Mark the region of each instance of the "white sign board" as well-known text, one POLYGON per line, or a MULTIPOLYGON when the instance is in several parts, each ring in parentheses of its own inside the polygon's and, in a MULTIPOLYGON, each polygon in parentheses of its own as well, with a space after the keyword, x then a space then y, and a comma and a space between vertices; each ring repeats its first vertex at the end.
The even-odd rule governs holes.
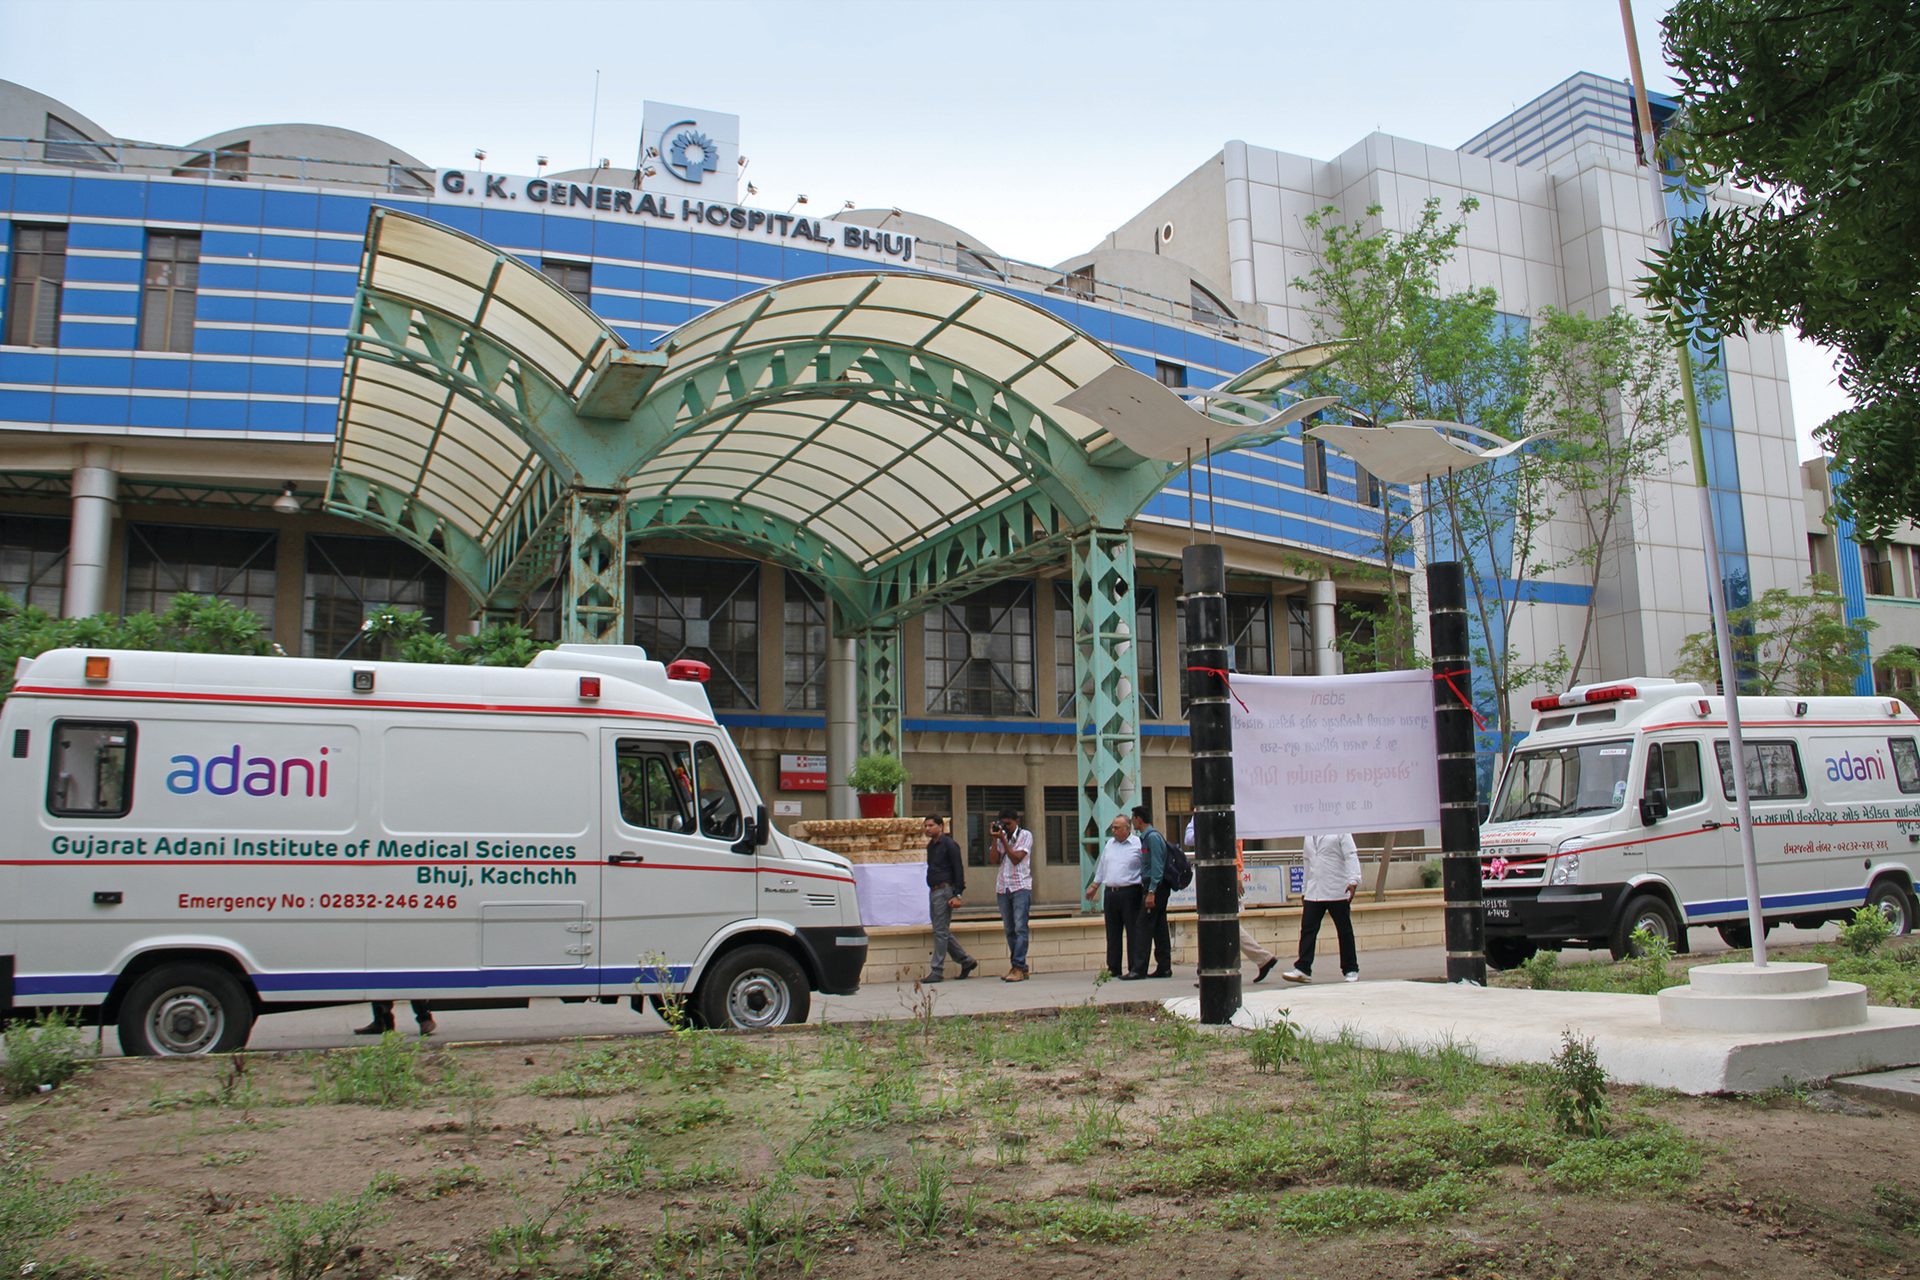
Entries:
MULTIPOLYGON (((1278 865, 1246 866, 1242 876, 1243 896, 1241 900, 1241 907, 1285 905, 1288 895, 1286 885, 1286 868, 1278 865)), ((1197 908, 1196 885, 1190 884, 1187 888, 1174 892, 1169 899, 1169 906, 1197 908)))
POLYGON ((1438 825, 1439 809, 1431 674, 1420 671, 1310 677, 1265 677, 1237 674, 1232 677, 1233 748, 1237 832, 1243 839, 1403 830, 1438 825))
POLYGON ((740 117, 727 113, 648 101, 643 106, 642 136, 637 168, 654 167, 659 191, 731 204, 738 199, 740 117))

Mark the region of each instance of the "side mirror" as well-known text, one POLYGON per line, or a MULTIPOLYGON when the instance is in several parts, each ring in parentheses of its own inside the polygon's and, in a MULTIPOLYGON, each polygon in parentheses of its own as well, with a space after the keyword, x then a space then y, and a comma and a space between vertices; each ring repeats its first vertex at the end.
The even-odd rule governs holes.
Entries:
POLYGON ((1649 790, 1640 803, 1641 818, 1644 825, 1652 825, 1668 817, 1668 808, 1664 788, 1654 788, 1649 790))
POLYGON ((751 847, 756 849, 764 847, 769 843, 772 832, 767 806, 763 802, 757 806, 750 831, 751 839, 751 847))

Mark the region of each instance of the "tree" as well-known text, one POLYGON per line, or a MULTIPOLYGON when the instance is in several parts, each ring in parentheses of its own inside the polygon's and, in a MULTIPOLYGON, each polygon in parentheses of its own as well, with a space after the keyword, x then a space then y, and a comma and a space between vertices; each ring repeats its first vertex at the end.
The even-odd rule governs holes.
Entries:
MULTIPOLYGON (((1588 601, 1568 671, 1577 681, 1594 635, 1599 590, 1622 520, 1631 518, 1631 499, 1636 484, 1667 471, 1670 444, 1679 431, 1683 414, 1674 351, 1659 329, 1620 307, 1600 319, 1548 308, 1536 319, 1531 336, 1527 430, 1546 434, 1534 455, 1543 487, 1552 492, 1554 508, 1584 532, 1584 540, 1567 552, 1557 567, 1579 569, 1586 580, 1588 601)), ((1703 378, 1700 393, 1707 398, 1717 394, 1717 383, 1703 378)))
MULTIPOLYGON (((1852 693, 1858 676, 1866 669, 1869 634, 1877 625, 1868 619, 1848 620, 1844 613, 1844 601, 1831 579, 1819 574, 1808 577, 1804 594, 1772 587, 1749 605, 1728 612, 1741 694, 1839 695, 1852 693)), ((1720 671, 1714 634, 1711 629, 1689 635, 1682 644, 1675 677, 1714 687, 1720 671)))
POLYGON ((273 649, 258 615, 221 599, 184 594, 175 596, 166 611, 158 616, 145 611, 121 618, 106 614, 62 619, 34 606, 23 606, 6 593, 0 592, 0 698, 11 690, 17 659, 34 657, 56 648, 69 647, 236 654, 267 654, 273 649))
POLYGON ((1836 487, 1835 502, 1869 540, 1883 536, 1906 519, 1920 519, 1920 469, 1913 464, 1920 429, 1920 257, 1912 249, 1920 240, 1920 7, 1906 0, 1680 0, 1663 21, 1664 44, 1683 108, 1662 142, 1679 190, 1691 201, 1721 181, 1750 198, 1739 204, 1712 204, 1675 226, 1673 248, 1656 254, 1643 293, 1679 333, 1698 323, 1711 333, 1796 326, 1803 335, 1837 349, 1841 384, 1856 406, 1819 426, 1818 436, 1845 480, 1836 487))
POLYGON ((451 637, 429 630, 424 614, 381 607, 370 613, 362 628, 370 647, 384 660, 413 663, 524 667, 550 645, 537 642, 526 628, 516 623, 498 623, 485 626, 477 634, 451 637))

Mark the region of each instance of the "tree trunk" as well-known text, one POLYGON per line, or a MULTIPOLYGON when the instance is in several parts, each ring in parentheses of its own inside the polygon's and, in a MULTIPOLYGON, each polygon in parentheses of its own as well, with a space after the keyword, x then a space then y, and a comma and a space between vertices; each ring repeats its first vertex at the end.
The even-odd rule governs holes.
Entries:
POLYGON ((1377 873, 1373 896, 1374 902, 1381 902, 1385 900, 1387 889, 1388 871, 1392 854, 1394 850, 1397 833, 1388 832, 1381 847, 1379 867, 1377 873))

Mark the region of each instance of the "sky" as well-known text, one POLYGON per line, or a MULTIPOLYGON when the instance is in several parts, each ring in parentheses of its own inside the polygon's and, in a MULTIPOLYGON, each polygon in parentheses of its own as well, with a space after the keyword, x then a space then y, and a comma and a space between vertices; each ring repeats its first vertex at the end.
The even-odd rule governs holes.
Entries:
MULTIPOLYGON (((1050 264, 1084 251, 1234 139, 1328 160, 1375 130, 1451 148, 1578 70, 1625 79, 1628 63, 1617 0, 874 0, 329 0, 0 0, 0 74, 64 101, 113 135, 180 144, 243 125, 300 121, 357 128, 437 166, 463 166, 482 147, 489 171, 532 174, 541 154, 557 169, 633 162, 646 99, 737 113, 757 205, 784 209, 802 192, 815 209, 901 206, 960 226, 1006 257, 1050 264)), ((1809 429, 1846 405, 1825 352, 1790 338, 1790 373, 1804 456, 1813 453, 1809 429)), ((1657 23, 1673 0, 1640 0, 1634 9, 1650 88, 1668 90, 1657 23)))

